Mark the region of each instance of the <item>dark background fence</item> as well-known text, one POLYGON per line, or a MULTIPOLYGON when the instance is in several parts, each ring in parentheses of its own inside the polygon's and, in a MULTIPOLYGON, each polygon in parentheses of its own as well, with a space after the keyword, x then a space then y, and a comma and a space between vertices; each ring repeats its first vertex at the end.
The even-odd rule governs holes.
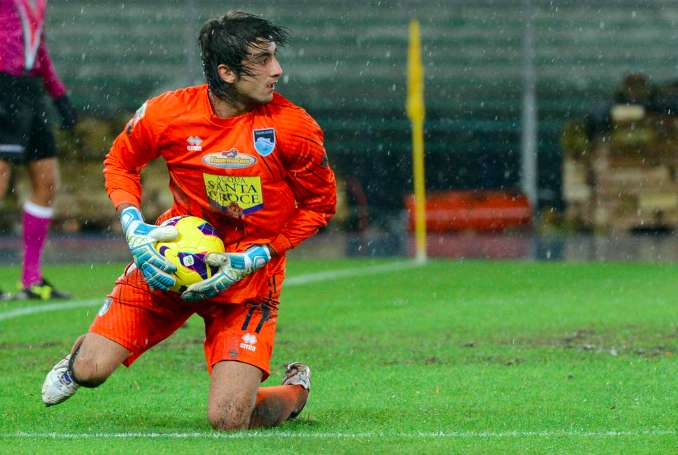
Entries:
MULTIPOLYGON (((104 0, 53 0, 48 9, 48 42, 57 68, 71 89, 73 100, 83 114, 103 118, 127 116, 147 98, 166 90, 202 81, 196 39, 199 27, 207 18, 221 15, 228 9, 241 9, 262 15, 291 29, 292 40, 280 56, 285 72, 279 88, 283 95, 306 108, 325 129, 327 150, 340 176, 362 191, 373 214, 395 212, 403 208, 403 196, 412 188, 409 125, 405 114, 407 30, 410 18, 420 19, 426 70, 426 168, 428 189, 519 188, 522 95, 523 39, 527 12, 524 1, 339 1, 327 0, 270 2, 261 0, 242 2, 158 0, 111 2, 104 0)), ((615 87, 628 72, 644 72, 657 82, 677 78, 678 4, 670 1, 534 1, 538 116, 538 190, 540 207, 562 208, 560 131, 567 120, 580 117, 611 97, 615 87)))

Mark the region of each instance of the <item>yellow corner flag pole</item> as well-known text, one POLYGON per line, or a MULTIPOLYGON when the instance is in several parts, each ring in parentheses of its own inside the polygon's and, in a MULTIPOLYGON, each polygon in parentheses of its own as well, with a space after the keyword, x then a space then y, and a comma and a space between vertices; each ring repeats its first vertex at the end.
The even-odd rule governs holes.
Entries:
POLYGON ((420 28, 417 20, 411 20, 409 27, 408 77, 407 114, 412 124, 412 141, 415 212, 416 261, 421 263, 425 262, 427 257, 426 242, 426 235, 425 204, 426 200, 424 162, 424 120, 425 116, 424 97, 424 72, 421 55, 420 28))

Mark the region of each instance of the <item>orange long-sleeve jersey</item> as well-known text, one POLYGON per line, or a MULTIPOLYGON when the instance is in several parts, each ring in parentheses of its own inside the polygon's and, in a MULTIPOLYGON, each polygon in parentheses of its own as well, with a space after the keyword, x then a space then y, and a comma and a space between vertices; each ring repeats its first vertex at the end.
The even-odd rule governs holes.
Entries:
POLYGON ((276 93, 270 103, 262 105, 247 113, 226 119, 216 116, 211 106, 206 84, 165 93, 144 103, 114 142, 104 161, 106 189, 115 207, 127 202, 140 208, 142 190, 140 174, 145 165, 160 156, 166 161, 170 179, 170 187, 174 200, 173 206, 159 218, 158 222, 175 215, 193 215, 208 220, 219 232, 228 251, 242 251, 253 244, 270 244, 277 254, 267 266, 232 286, 214 300, 230 303, 261 300, 277 303, 284 274, 286 251, 314 234, 327 223, 336 210, 336 181, 324 148, 322 130, 308 113, 276 93))

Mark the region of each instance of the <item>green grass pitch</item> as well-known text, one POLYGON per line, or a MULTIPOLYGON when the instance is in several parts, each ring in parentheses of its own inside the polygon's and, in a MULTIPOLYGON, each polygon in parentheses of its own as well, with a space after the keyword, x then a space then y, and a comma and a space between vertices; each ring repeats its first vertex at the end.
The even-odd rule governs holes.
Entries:
MULTIPOLYGON (((47 371, 69 348, 73 340, 87 328, 97 310, 96 305, 19 315, 20 309, 38 309, 36 303, 0 302, 0 453, 471 453, 610 453, 678 453, 678 266, 673 264, 434 261, 423 267, 402 267, 378 273, 374 268, 389 262, 360 260, 310 261, 290 261, 288 277, 330 272, 315 281, 299 282, 284 288, 270 384, 279 384, 282 363, 299 360, 310 363, 314 374, 311 398, 300 418, 277 429, 226 434, 212 431, 206 419, 207 377, 202 350, 202 323, 195 317, 172 337, 142 357, 131 369, 122 369, 97 390, 82 390, 70 400, 50 409, 40 403, 40 386, 47 371), (333 272, 350 271, 332 279, 333 272)), ((103 299, 123 266, 98 264, 47 267, 47 276, 82 299, 103 299)), ((0 287, 12 287, 19 275, 17 267, 0 268, 0 287)))

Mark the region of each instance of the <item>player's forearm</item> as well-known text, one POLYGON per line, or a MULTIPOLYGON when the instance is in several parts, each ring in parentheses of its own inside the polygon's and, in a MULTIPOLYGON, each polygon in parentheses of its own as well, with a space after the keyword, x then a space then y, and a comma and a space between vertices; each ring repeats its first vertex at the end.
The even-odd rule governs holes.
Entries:
POLYGON ((117 210, 123 204, 132 205, 140 207, 140 203, 142 190, 140 173, 131 170, 123 168, 115 158, 109 153, 104 162, 104 168, 105 188, 108 195, 114 206, 117 210))
POLYGON ((137 124, 134 134, 142 137, 131 136, 126 129, 118 135, 105 158, 103 172, 105 180, 105 188, 116 210, 122 204, 129 204, 140 208, 142 191, 141 178, 141 172, 148 162, 156 158, 157 151, 147 146, 147 142, 144 138, 142 125, 137 124))
POLYGON ((45 90, 48 92, 51 98, 56 99, 66 94, 66 88, 58 75, 53 65, 43 38, 39 48, 37 57, 38 61, 38 66, 45 90))
POLYGON ((129 206, 141 207, 141 199, 140 194, 133 191, 129 191, 128 189, 106 185, 106 190, 113 205, 118 213, 123 209, 129 206))
POLYGON ((280 255, 285 253, 286 251, 295 247, 307 239, 317 234, 318 230, 327 225, 334 213, 334 209, 327 209, 327 211, 321 212, 302 208, 298 208, 293 216, 281 231, 278 236, 270 242, 271 249, 280 255))

